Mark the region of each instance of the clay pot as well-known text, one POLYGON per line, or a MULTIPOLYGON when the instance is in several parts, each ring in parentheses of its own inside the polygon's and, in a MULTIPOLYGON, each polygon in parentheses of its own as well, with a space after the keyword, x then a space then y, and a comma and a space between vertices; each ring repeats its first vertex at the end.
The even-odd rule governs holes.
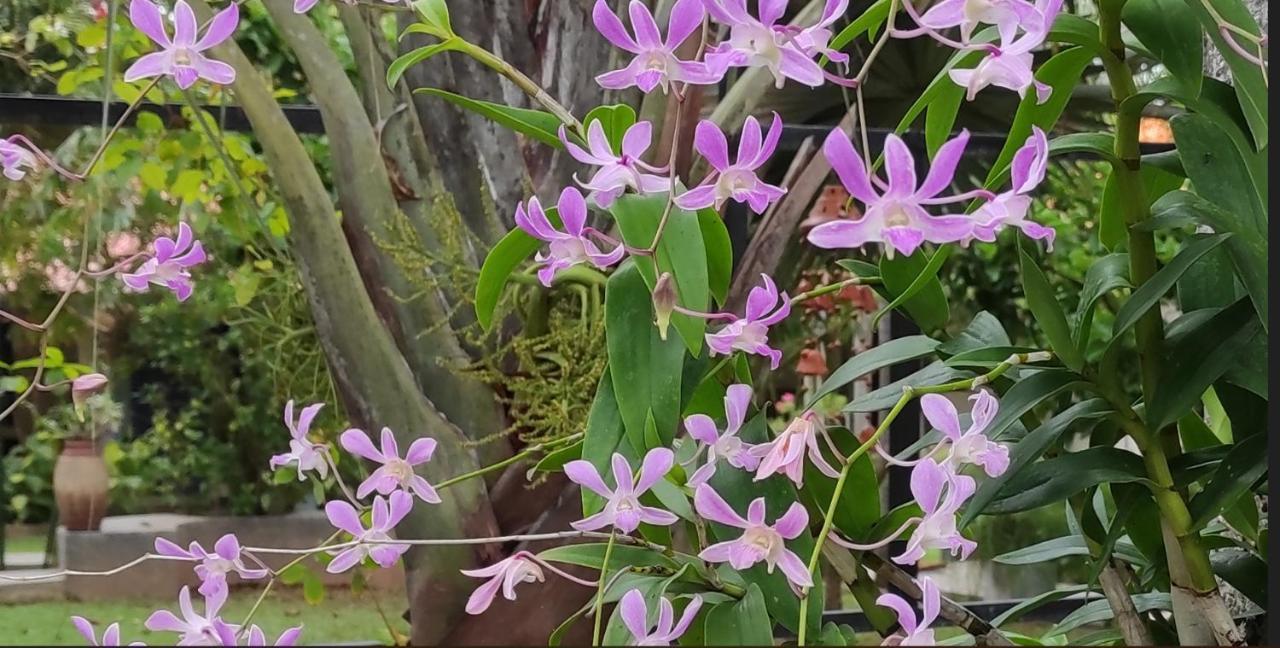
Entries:
POLYGON ((55 464, 53 478, 53 489, 59 512, 60 522, 69 531, 98 530, 106 511, 108 502, 109 480, 107 468, 101 453, 102 448, 91 439, 68 439, 65 444, 55 464))

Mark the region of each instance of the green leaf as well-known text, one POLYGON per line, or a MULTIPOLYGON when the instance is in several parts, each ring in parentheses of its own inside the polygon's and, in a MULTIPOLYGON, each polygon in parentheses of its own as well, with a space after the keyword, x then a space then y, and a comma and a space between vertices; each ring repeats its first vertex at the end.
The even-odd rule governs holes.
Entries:
POLYGON ((193 169, 186 169, 179 172, 174 182, 170 188, 171 193, 178 196, 183 200, 189 202, 196 200, 199 197, 201 186, 204 181, 205 177, 203 172, 193 169))
POLYGON ((453 35, 448 8, 445 0, 414 0, 413 7, 421 19, 422 23, 430 29, 436 35, 445 38, 453 35))
POLYGON ((1049 561, 1068 556, 1087 556, 1091 553, 1084 537, 1077 535, 1071 535, 1044 541, 996 556, 992 560, 997 563, 1012 565, 1026 565, 1049 561))
MULTIPOLYGON (((1126 224, 1122 210, 1120 188, 1115 174, 1109 172, 1104 186, 1099 215, 1099 239, 1109 250, 1116 250, 1127 244, 1126 224)), ((1141 168, 1140 173, 1148 206, 1158 197, 1181 187, 1184 181, 1182 177, 1168 172, 1158 167, 1145 163, 1141 168)))
POLYGON ((1001 346, 1007 347, 1012 345, 1010 338, 997 318, 987 311, 979 311, 962 331, 952 339, 943 343, 937 347, 937 352, 944 355, 954 356, 969 351, 992 347, 1001 346))
POLYGON ((939 266, 934 266, 933 260, 939 255, 947 256, 941 250, 931 257, 921 248, 910 256, 895 255, 891 258, 887 256, 881 260, 879 268, 884 288, 901 306, 922 331, 933 331, 945 325, 949 317, 949 308, 941 284, 935 276, 939 266), (900 295, 908 295, 904 301, 897 300, 900 295), (919 278, 924 282, 916 285, 919 278), (914 294, 909 293, 913 288, 914 294))
POLYGON ((940 147, 950 136, 966 93, 966 88, 953 82, 949 85, 942 86, 933 101, 927 106, 925 120, 925 138, 927 154, 932 158, 940 147))
MULTIPOLYGON (((836 528, 851 539, 861 542, 872 540, 867 534, 880 517, 879 481, 869 454, 864 453, 854 463, 845 482, 833 522, 836 528)), ((805 466, 803 493, 808 501, 810 510, 818 514, 824 514, 835 492, 835 479, 822 474, 810 463, 805 466)), ((835 445, 843 457, 850 456, 860 445, 859 439, 847 430, 834 428, 829 430, 835 445)), ((829 453, 824 452, 829 462, 833 459, 829 453)))
POLYGON ((558 137, 558 130, 561 123, 555 116, 547 112, 529 109, 517 108, 473 99, 435 88, 417 88, 414 92, 441 98, 463 108, 479 114, 499 124, 558 149, 564 148, 558 137))
POLYGON ((486 331, 491 328, 495 310, 510 276, 520 265, 540 248, 542 242, 520 229, 516 228, 509 232, 490 250, 483 263, 476 283, 475 306, 477 320, 486 331))
POLYGON ((706 248, 708 285, 712 295, 718 304, 724 305, 727 299, 731 283, 733 266, 733 256, 732 243, 726 226, 719 213, 710 208, 705 208, 697 212, 698 221, 703 241, 706 248))
POLYGON ((534 472, 549 472, 561 470, 568 462, 582 458, 582 453, 584 445, 583 441, 577 442, 550 452, 540 459, 535 465, 533 469, 534 472))
MULTIPOLYGON (((415 49, 398 57, 387 66, 387 84, 389 88, 394 88, 409 68, 434 56, 443 52, 459 50, 463 44, 462 40, 450 37, 442 42, 415 49)), ((433 89, 419 89, 414 92, 427 91, 433 89)), ((420 30, 410 28, 409 33, 420 30)), ((510 110, 519 110, 512 107, 510 110)))
POLYGON ((309 569, 303 579, 303 593, 304 599, 308 604, 313 606, 318 605, 323 602, 325 594, 325 589, 323 581, 309 569))
MULTIPOLYGON (((635 264, 647 288, 646 295, 648 300, 660 272, 670 272, 674 278, 680 305, 686 308, 706 312, 710 302, 710 281, 708 275, 707 249, 702 238, 702 226, 698 217, 692 213, 673 206, 655 252, 655 257, 635 258, 635 264), (653 269, 656 256, 657 272, 653 269)), ((634 248, 648 248, 652 242, 667 205, 666 194, 658 195, 623 195, 615 201, 610 210, 617 221, 623 240, 634 248)), ((699 355, 707 320, 677 313, 672 316, 672 324, 692 354, 699 355)), ((656 335, 657 329, 653 324, 655 317, 649 316, 648 326, 656 335)))
POLYGON ((1250 491, 1253 486, 1267 472, 1267 434, 1254 434, 1236 443, 1218 466, 1205 488, 1191 500, 1189 507, 1193 520, 1191 529, 1197 531, 1203 528, 1241 497, 1250 491))
POLYGON ((1086 153, 1113 164, 1120 164, 1114 153, 1114 137, 1113 133, 1091 132, 1065 134, 1049 140, 1049 156, 1086 153))
POLYGON ((1030 310, 1048 340, 1050 347, 1066 366, 1075 371, 1080 371, 1084 363, 1083 355, 1074 342, 1061 304, 1040 267, 1039 263, 1030 257, 1020 243, 1019 252, 1023 290, 1030 310))
POLYGON ((993 501, 986 509, 986 514, 1004 514, 1029 510, 1060 501, 1103 483, 1120 482, 1148 482, 1142 460, 1138 455, 1113 447, 1099 446, 1041 461, 1032 465, 1010 480, 1001 494, 1009 494, 993 501))
POLYGON ((829 375, 819 388, 809 395, 807 402, 816 403, 829 394, 849 384, 860 377, 883 368, 929 355, 938 347, 938 342, 926 336, 917 335, 893 339, 857 354, 829 375))
POLYGON ((1226 133, 1209 118, 1197 115, 1181 115, 1170 121, 1189 178, 1203 201, 1194 201, 1183 195, 1160 204, 1165 209, 1176 207, 1190 209, 1220 233, 1230 232, 1238 235, 1227 247, 1240 278, 1255 304, 1266 328, 1267 322, 1267 217, 1265 201, 1255 189, 1254 180, 1238 150, 1226 143, 1226 133))
MULTIPOLYGON (((1059 636, 1084 625, 1106 621, 1113 618, 1114 614, 1107 600, 1103 599, 1090 602, 1075 610, 1045 635, 1047 637, 1059 636)), ((1144 613, 1153 610, 1172 610, 1171 596, 1167 593, 1157 592, 1132 595, 1132 599, 1137 612, 1144 613)))
POLYGON ((1104 54, 1106 49, 1099 39, 1099 29, 1097 23, 1079 15, 1064 11, 1057 16, 1047 37, 1048 41, 1082 46, 1098 54, 1104 54))
MULTIPOLYGON (((1012 446, 1010 454, 1010 465, 1001 476, 984 480, 966 506, 958 526, 963 529, 974 519, 985 511, 988 505, 1004 492, 1006 485, 1020 475, 1025 469, 1042 456, 1057 440, 1064 433, 1075 426, 1098 421, 1112 413, 1111 407, 1102 399, 1092 399, 1074 405, 1053 417, 1012 446)), ((1002 401, 1002 410, 1008 408, 1002 401)))
POLYGON ((1198 95, 1203 72, 1203 38, 1201 28, 1194 13, 1183 0, 1129 0, 1123 5, 1122 16, 1123 22, 1149 52, 1168 69, 1170 73, 1184 84, 1193 96, 1198 95))
POLYGON ((1037 80, 1050 86, 1052 90, 1050 97, 1042 104, 1036 104, 1036 93, 1027 93, 1014 116, 1006 141, 984 184, 989 189, 995 187, 997 179, 1007 170, 1017 149, 1021 147, 1032 133, 1032 126, 1038 126, 1047 132, 1056 124, 1084 70, 1094 58, 1095 52, 1085 47, 1074 47, 1058 53, 1041 65, 1035 74, 1037 80))
POLYGON ((1082 356, 1086 352, 1091 335, 1094 311, 1097 303, 1104 295, 1115 289, 1131 287, 1128 277, 1129 269, 1129 259, 1127 254, 1115 253, 1096 260, 1086 273, 1084 284, 1080 292, 1078 308, 1073 319, 1074 335, 1076 346, 1082 356))
MULTIPOLYGON (((582 450, 582 459, 589 462, 603 474, 610 470, 611 455, 625 445, 631 454, 630 445, 624 441, 624 427, 614 392, 612 379, 607 369, 601 378, 588 416, 582 450)), ((588 489, 581 489, 584 515, 591 515, 601 510, 604 505, 604 499, 588 489)))
POLYGON ((1147 312, 1158 304, 1160 299, 1174 287, 1177 281, 1188 268, 1205 254, 1226 240, 1231 234, 1219 234, 1188 244, 1172 261, 1134 291, 1117 313, 1112 332, 1112 344, 1141 318, 1147 312))
POLYGON ((942 361, 937 361, 900 380, 857 397, 844 407, 843 412, 872 412, 891 408, 902 395, 904 386, 916 387, 940 384, 973 376, 973 372, 947 367, 942 361))
MULTIPOLYGON (((615 389, 615 396, 628 439, 635 450, 641 453, 648 448, 644 438, 646 419, 651 411, 664 445, 670 444, 675 432, 680 411, 682 370, 685 350, 683 344, 674 338, 662 341, 654 324, 654 315, 650 293, 634 260, 627 260, 609 279, 606 290, 605 316, 610 375, 614 385, 625 385, 625 389, 615 389)), ((705 270, 705 262, 699 265, 705 270)))
POLYGON ((1146 404, 1145 415, 1149 429, 1159 430, 1173 423, 1199 403, 1203 394, 1216 381, 1234 367, 1241 364, 1254 339, 1264 335, 1249 300, 1241 299, 1234 305, 1223 309, 1188 333, 1175 340, 1169 340, 1160 380, 1150 402, 1146 404))
MULTIPOLYGON (((940 302, 942 309, 942 321, 944 325, 948 315, 945 295, 941 289, 941 284, 936 277, 942 265, 955 248, 944 245, 928 259, 927 264, 919 271, 908 285, 900 291, 896 288, 891 289, 897 294, 890 302, 876 313, 870 325, 870 329, 876 329, 882 317, 928 288, 931 294, 928 301, 921 301, 916 307, 918 312, 935 309, 940 302)), ((882 260, 881 268, 883 274, 885 265, 882 260)), ((900 282, 895 278, 892 282, 896 284, 900 282)), ((928 254, 922 250, 918 254, 928 254)), ((886 287, 891 280, 886 279, 886 287)))
POLYGON ((1271 572, 1267 562, 1250 552, 1239 548, 1229 548, 1213 552, 1209 558, 1214 572, 1264 610, 1268 608, 1268 576, 1271 572))
POLYGON ((707 614, 704 627, 706 645, 731 646, 765 646, 773 644, 773 629, 765 604, 763 595, 758 585, 753 583, 748 585, 747 591, 741 600, 730 603, 723 603, 712 608, 707 614))
POLYGON ((1226 42, 1218 28, 1218 22, 1201 2, 1206 2, 1213 7, 1217 14, 1231 24, 1257 36, 1262 34, 1248 8, 1239 0, 1184 0, 1186 4, 1195 14, 1230 69, 1234 88, 1258 149, 1266 147, 1268 140, 1268 86, 1266 76, 1259 66, 1236 53, 1226 42))
POLYGON ((620 152, 622 139, 628 129, 636 123, 636 111, 631 107, 624 104, 617 104, 597 107, 588 112, 582 125, 589 127, 592 121, 600 122, 607 140, 615 153, 620 152))
POLYGON ((1058 588, 1024 600, 991 620, 991 625, 998 628, 1018 619, 1023 615, 1045 605, 1078 593, 1086 591, 1090 588, 1086 585, 1071 585, 1058 588))
MULTIPOLYGON (((669 556, 646 547, 634 546, 615 542, 610 560, 611 569, 624 564, 635 567, 664 567, 674 571, 685 564, 695 564, 699 562, 696 557, 674 552, 669 556)), ((580 566, 595 570, 601 569, 607 545, 602 542, 556 546, 539 552, 538 557, 547 561, 580 566)))

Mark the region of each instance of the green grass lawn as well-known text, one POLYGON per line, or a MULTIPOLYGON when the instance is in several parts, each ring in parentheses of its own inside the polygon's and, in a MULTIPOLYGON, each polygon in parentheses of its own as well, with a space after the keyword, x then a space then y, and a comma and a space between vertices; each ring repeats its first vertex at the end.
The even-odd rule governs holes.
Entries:
MULTIPOLYGON (((304 626, 299 644, 325 644, 366 641, 388 644, 390 634, 378 611, 379 603, 398 633, 407 633, 409 626, 400 619, 404 606, 403 594, 367 590, 356 596, 346 589, 330 588, 322 602, 313 606, 304 601, 300 589, 283 589, 272 591, 252 620, 267 632, 269 643, 283 630, 300 624, 304 626)), ((172 645, 177 636, 170 633, 153 633, 143 628, 143 622, 153 610, 163 606, 178 613, 176 597, 154 601, 136 600, 84 603, 64 601, 0 606, 0 645, 86 645, 68 619, 73 613, 90 619, 100 631, 110 622, 120 621, 122 640, 172 645)), ((259 590, 241 588, 234 591, 221 616, 231 622, 239 623, 253 605, 259 590)))

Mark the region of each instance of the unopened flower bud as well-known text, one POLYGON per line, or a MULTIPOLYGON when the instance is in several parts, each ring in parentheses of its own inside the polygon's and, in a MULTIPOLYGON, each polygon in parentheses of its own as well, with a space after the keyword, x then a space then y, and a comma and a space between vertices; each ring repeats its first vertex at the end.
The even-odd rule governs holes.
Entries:
POLYGON ((83 375, 73 380, 71 393, 74 409, 79 420, 84 422, 84 414, 83 410, 85 402, 91 397, 105 390, 108 380, 105 375, 98 373, 92 373, 83 375))
POLYGON ((656 317, 656 323, 662 340, 666 340, 672 314, 675 310, 677 303, 677 295, 672 276, 669 272, 665 272, 658 278, 653 291, 653 304, 656 317))

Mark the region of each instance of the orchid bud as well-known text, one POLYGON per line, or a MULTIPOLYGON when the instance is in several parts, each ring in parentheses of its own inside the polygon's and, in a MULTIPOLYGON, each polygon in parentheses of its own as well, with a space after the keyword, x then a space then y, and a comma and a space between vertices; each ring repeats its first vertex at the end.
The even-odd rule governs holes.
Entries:
POLYGON ((108 382, 106 375, 98 373, 92 373, 78 377, 72 381, 72 400, 77 417, 82 423, 85 419, 83 410, 85 402, 92 396, 103 392, 108 382))
POLYGON ((653 304, 656 317, 656 323, 662 340, 666 340, 672 314, 675 310, 677 303, 677 296, 672 276, 669 272, 665 272, 658 278, 653 291, 653 304))

